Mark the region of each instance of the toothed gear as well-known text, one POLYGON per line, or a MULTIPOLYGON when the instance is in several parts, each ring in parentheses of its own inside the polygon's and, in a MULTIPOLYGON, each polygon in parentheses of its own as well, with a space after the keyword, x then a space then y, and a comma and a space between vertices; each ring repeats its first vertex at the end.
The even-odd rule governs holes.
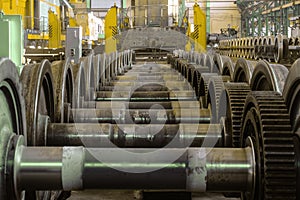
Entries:
POLYGON ((192 83, 193 77, 193 72, 195 69, 196 65, 194 64, 189 64, 187 68, 186 75, 186 79, 187 79, 190 84, 191 82, 191 86, 193 82, 192 83))
POLYGON ((217 123, 218 121, 219 102, 221 94, 224 89, 224 83, 221 76, 216 76, 210 78, 208 86, 208 91, 207 102, 209 106, 210 104, 212 123, 217 123))
POLYGON ((209 106, 210 104, 211 114, 211 122, 214 123, 218 123, 219 121, 219 116, 218 118, 219 110, 219 102, 221 94, 224 89, 224 83, 231 79, 230 78, 229 76, 214 76, 210 78, 208 86, 208 92, 206 101, 209 106))
POLYGON ((174 65, 174 69, 178 71, 179 69, 179 65, 182 58, 175 58, 174 65))
POLYGON ((207 108, 207 104, 206 99, 207 99, 208 89, 209 79, 214 76, 218 76, 218 74, 214 73, 205 73, 201 74, 200 80, 196 86, 195 87, 195 91, 198 98, 200 98, 200 100, 202 108, 207 108))
POLYGON ((180 72, 182 75, 183 71, 184 66, 188 65, 187 64, 187 60, 181 59, 180 61, 179 59, 178 66, 178 70, 177 68, 178 72, 180 72))
MULTIPOLYGON (((257 199, 272 200, 276 199, 281 200, 283 199, 288 200, 296 199, 296 166, 295 147, 292 134, 289 116, 283 99, 279 93, 262 91, 249 92, 251 93, 247 97, 243 116, 242 137, 242 145, 244 148, 246 139, 249 135, 253 139, 256 150, 257 173, 256 190, 255 195, 253 199, 257 199)), ((248 197, 244 194, 245 199, 249 199, 250 193, 248 197)))
POLYGON ((182 65, 181 73, 184 78, 186 78, 186 74, 188 66, 188 63, 187 62, 182 65))
POLYGON ((245 104, 246 98, 250 91, 250 87, 248 84, 244 83, 224 83, 225 89, 222 93, 220 98, 219 107, 219 113, 218 115, 219 121, 221 117, 226 117, 226 128, 228 133, 231 133, 231 146, 234 147, 238 147, 240 146, 240 142, 243 110, 245 104))
POLYGON ((209 71, 210 70, 206 67, 200 66, 201 65, 196 65, 193 71, 192 72, 192 80, 191 80, 193 88, 198 89, 196 90, 195 91, 198 98, 199 98, 199 90, 198 92, 201 77, 203 73, 208 73, 209 71))
POLYGON ((202 76, 198 73, 196 72, 198 71, 194 71, 193 74, 193 79, 192 77, 193 81, 192 79, 192 85, 195 90, 197 98, 199 98, 199 88, 200 80, 202 76))

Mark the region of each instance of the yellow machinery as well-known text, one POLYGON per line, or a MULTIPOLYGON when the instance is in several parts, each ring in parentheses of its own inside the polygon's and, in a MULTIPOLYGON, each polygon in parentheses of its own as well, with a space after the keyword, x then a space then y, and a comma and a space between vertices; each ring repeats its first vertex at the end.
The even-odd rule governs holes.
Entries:
POLYGON ((88 32, 88 29, 86 27, 88 22, 87 19, 86 4, 80 0, 70 0, 69 2, 74 8, 76 13, 74 13, 75 15, 74 17, 70 18, 69 23, 70 27, 73 27, 82 26, 83 31, 83 35, 85 35, 84 33, 88 32))
POLYGON ((93 15, 93 13, 84 12, 80 11, 81 12, 76 13, 74 18, 71 18, 69 22, 70 22, 70 27, 77 27, 81 26, 82 28, 83 44, 86 43, 91 43, 97 41, 98 41, 99 34, 99 30, 103 26, 102 23, 101 19, 93 15))
POLYGON ((91 12, 87 12, 88 2, 89 1, 75 0, 70 0, 69 2, 72 6, 74 9, 74 17, 70 17, 69 20, 69 26, 72 27, 77 27, 81 26, 82 28, 82 33, 83 45, 87 48, 85 49, 90 49, 92 48, 92 44, 96 44, 98 42, 99 36, 99 31, 100 33, 102 28, 103 30, 103 23, 101 19, 95 16, 91 12))
POLYGON ((34 8, 33 1, 35 0, 20 0, 16 1, 8 0, 0 0, 0 10, 1 10, 7 15, 21 15, 22 17, 26 16, 30 16, 31 18, 30 22, 28 23, 23 23, 24 27, 27 28, 33 28, 34 18, 34 8))
POLYGON ((76 10, 85 9, 85 11, 88 6, 89 8, 89 5, 86 5, 91 3, 85 0, 68 0, 69 3, 73 6, 74 6, 75 11, 76 10))
POLYGON ((89 34, 88 23, 88 17, 87 13, 79 13, 75 14, 74 18, 71 18, 69 22, 70 23, 70 27, 77 27, 81 26, 82 28, 82 35, 84 36, 89 34))
MULTIPOLYGON (((34 30, 34 23, 39 23, 39 19, 35 22, 34 18, 35 16, 35 12, 39 12, 34 10, 34 0, 0 0, 0 10, 3 10, 4 13, 8 15, 21 15, 22 17, 23 25, 24 29, 29 30, 34 30)), ((49 48, 61 48, 60 41, 57 40, 64 40, 64 36, 62 36, 61 31, 61 22, 59 17, 60 15, 60 5, 56 5, 46 0, 42 0, 40 1, 54 8, 57 14, 50 12, 48 14, 48 24, 51 29, 51 33, 47 33, 40 31, 40 34, 32 33, 27 34, 27 39, 33 41, 43 41, 49 40, 49 48), (58 35, 58 31, 60 32, 58 35)))
POLYGON ((48 12, 49 30, 49 42, 48 47, 51 48, 60 48, 62 47, 61 42, 61 23, 60 19, 53 11, 49 10, 48 12))
POLYGON ((69 2, 71 3, 74 8, 76 13, 75 14, 74 18, 70 18, 70 19, 69 23, 70 27, 76 27, 81 26, 82 28, 82 33, 83 39, 91 34, 91 31, 89 26, 91 19, 91 18, 86 10, 87 6, 86 3, 80 0, 70 0, 69 2))
MULTIPOLYGON (((191 32, 191 26, 188 20, 187 14, 187 10, 186 12, 183 19, 183 23, 186 29, 186 35, 193 41, 194 45, 194 50, 198 52, 202 52, 206 51, 206 44, 207 46, 206 37, 206 17, 205 13, 201 10, 200 6, 196 3, 195 4, 193 7, 194 15, 194 32, 191 32)), ((187 51, 190 51, 192 47, 192 46, 190 39, 187 43, 186 48, 187 51)))
POLYGON ((109 9, 105 18, 105 52, 108 54, 116 51, 117 49, 117 40, 115 36, 118 34, 118 9, 116 5, 115 5, 109 9))
POLYGON ((129 25, 130 21, 128 16, 125 16, 121 24, 121 27, 120 27, 123 32, 123 30, 127 30, 131 27, 129 25))
POLYGON ((82 3, 82 1, 80 0, 70 0, 68 1, 72 4, 82 3))
POLYGON ((24 16, 26 15, 26 10, 25 8, 27 0, 20 0, 16 1, 6 0, 1 0, 0 3, 0 9, 1 9, 7 13, 5 14, 18 14, 24 16))
POLYGON ((192 34, 192 38, 194 39, 195 43, 195 51, 200 52, 206 51, 206 44, 207 46, 206 39, 206 17, 205 13, 201 10, 200 6, 196 2, 193 8, 194 10, 194 31, 192 34))
MULTIPOLYGON (((35 14, 40 15, 35 13, 40 11, 34 9, 35 5, 35 0, 0 0, 0 10, 3 10, 4 13, 8 15, 21 15, 23 22, 23 26, 25 30, 34 30, 29 32, 27 36, 28 41, 49 41, 49 48, 61 48, 62 46, 61 42, 65 40, 65 34, 63 34, 63 30, 65 26, 65 18, 72 19, 74 16, 73 11, 71 7, 66 0, 60 1, 60 4, 56 4, 51 1, 47 0, 40 0, 40 2, 48 6, 53 10, 48 12, 48 24, 49 32, 44 32, 44 30, 35 30, 34 31, 35 23, 40 23, 40 19, 35 20, 35 14), (68 4, 68 6, 65 5, 68 4)), ((75 8, 80 7, 84 7, 84 3, 79 0, 71 0, 72 3, 76 4, 75 8)))

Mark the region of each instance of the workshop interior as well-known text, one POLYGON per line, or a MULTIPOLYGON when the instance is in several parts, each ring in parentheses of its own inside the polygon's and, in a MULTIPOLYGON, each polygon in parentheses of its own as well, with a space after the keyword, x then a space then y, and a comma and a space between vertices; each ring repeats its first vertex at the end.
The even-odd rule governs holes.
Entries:
POLYGON ((300 200, 300 0, 81 0, 0 0, 0 200, 215 200, 300 200))

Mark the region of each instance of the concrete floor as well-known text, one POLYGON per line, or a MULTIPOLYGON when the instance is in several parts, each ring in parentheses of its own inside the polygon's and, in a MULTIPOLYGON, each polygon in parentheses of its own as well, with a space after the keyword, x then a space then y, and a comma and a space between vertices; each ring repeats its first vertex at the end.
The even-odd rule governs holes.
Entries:
MULTIPOLYGON (((87 191, 72 191, 72 196, 68 199, 73 200, 135 200, 140 199, 136 196, 138 196, 138 194, 133 192, 134 191, 109 191, 89 190, 87 191)), ((197 194, 193 195, 193 200, 238 200, 240 199, 234 198, 226 198, 221 194, 208 193, 205 193, 201 194, 197 194)))

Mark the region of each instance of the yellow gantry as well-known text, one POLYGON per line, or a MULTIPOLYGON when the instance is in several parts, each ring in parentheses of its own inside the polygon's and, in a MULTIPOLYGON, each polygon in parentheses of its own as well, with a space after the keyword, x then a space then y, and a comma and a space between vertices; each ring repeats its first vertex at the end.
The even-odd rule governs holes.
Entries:
POLYGON ((192 36, 195 41, 195 51, 199 52, 203 52, 206 51, 206 29, 206 17, 205 13, 201 10, 200 6, 196 2, 193 8, 194 10, 194 31, 192 34, 192 36))
POLYGON ((118 33, 118 22, 117 17, 118 13, 118 9, 116 5, 115 5, 109 9, 105 18, 105 52, 108 54, 116 51, 117 49, 117 40, 115 37, 118 33))

